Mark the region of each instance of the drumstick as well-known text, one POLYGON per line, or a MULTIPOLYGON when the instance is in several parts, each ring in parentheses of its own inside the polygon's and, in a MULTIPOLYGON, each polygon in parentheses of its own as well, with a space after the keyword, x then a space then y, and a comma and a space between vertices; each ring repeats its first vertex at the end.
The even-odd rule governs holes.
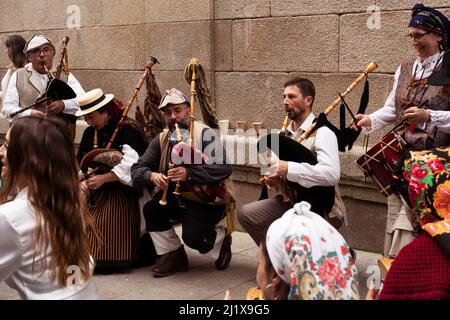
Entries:
POLYGON ((344 98, 341 94, 341 93, 338 92, 338 94, 340 97, 342 102, 347 110, 350 114, 356 127, 359 128, 361 127, 357 125, 358 120, 355 117, 353 113, 346 102, 345 102, 344 98))
MULTIPOLYGON (((405 116, 398 124, 387 133, 388 134, 396 130, 401 126, 407 121, 407 119, 405 116)), ((428 99, 424 101, 416 108, 420 108, 419 109, 426 105, 428 103, 428 99)))

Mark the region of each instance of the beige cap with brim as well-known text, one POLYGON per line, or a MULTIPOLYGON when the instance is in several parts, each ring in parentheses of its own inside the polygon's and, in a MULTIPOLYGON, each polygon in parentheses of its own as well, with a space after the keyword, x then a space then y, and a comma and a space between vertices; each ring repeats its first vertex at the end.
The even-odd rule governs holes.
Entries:
POLYGON ((26 53, 41 46, 45 44, 49 44, 54 47, 54 45, 52 41, 48 38, 42 35, 36 34, 25 44, 25 46, 23 52, 26 53))
POLYGON ((85 94, 78 98, 80 109, 76 112, 75 116, 79 117, 90 113, 99 109, 104 106, 114 98, 114 94, 104 94, 102 90, 98 88, 89 91, 85 93, 85 94))
POLYGON ((158 108, 162 111, 167 105, 172 104, 174 105, 179 104, 186 103, 190 105, 189 99, 182 92, 175 88, 168 90, 165 91, 165 94, 161 100, 161 104, 158 108))

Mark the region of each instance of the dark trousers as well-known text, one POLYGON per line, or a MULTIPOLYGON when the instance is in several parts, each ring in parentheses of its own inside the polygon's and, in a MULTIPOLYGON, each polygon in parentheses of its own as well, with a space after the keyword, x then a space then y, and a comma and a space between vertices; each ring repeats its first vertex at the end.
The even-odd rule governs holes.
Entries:
POLYGON ((152 232, 159 232, 169 230, 173 228, 173 223, 182 223, 182 239, 187 246, 196 250, 203 254, 211 250, 214 246, 217 233, 215 227, 225 215, 225 205, 208 205, 190 201, 177 197, 170 192, 167 194, 167 206, 161 206, 159 203, 162 193, 160 192, 150 201, 143 208, 147 231, 152 232))
POLYGON ((279 195, 275 197, 246 204, 240 207, 237 212, 239 223, 249 234, 258 246, 265 237, 268 229, 271 223, 282 216, 286 211, 292 208, 289 202, 285 203, 282 201, 282 197, 279 195))

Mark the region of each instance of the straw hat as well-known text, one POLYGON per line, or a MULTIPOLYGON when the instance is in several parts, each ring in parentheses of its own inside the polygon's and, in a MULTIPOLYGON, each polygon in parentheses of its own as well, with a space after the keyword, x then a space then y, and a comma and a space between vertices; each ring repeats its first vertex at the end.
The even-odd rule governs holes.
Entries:
POLYGON ((78 99, 80 106, 80 110, 76 112, 75 116, 79 117, 90 113, 99 109, 104 106, 114 98, 114 94, 104 94, 102 90, 98 88, 87 92, 78 99))

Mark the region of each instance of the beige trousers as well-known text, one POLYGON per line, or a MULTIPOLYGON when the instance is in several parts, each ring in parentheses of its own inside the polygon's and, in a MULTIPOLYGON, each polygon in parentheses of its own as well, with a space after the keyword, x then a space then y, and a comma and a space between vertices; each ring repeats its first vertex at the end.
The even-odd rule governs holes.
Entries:
POLYGON ((408 210, 397 195, 393 194, 388 197, 388 209, 384 250, 384 256, 394 258, 402 248, 414 240, 413 228, 407 216, 406 210, 408 210))

